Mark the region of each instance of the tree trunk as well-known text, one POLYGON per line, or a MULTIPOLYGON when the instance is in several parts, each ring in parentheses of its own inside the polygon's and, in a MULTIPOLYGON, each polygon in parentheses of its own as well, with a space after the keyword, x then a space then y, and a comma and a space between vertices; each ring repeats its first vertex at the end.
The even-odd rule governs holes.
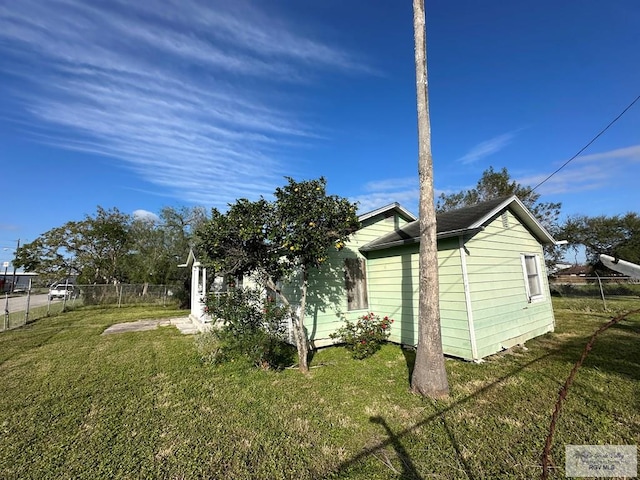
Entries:
POLYGON ((419 313, 418 344, 411 385, 412 391, 432 398, 443 398, 448 396, 449 390, 442 347, 439 306, 439 293, 436 218, 434 199, 433 165, 431 149, 431 139, 428 97, 426 54, 426 33, 424 0, 413 0, 417 101, 419 156, 420 208, 419 206, 420 228, 419 280, 419 313))
MULTIPOLYGON (((308 360, 309 349, 307 336, 304 326, 304 320, 306 305, 306 300, 308 281, 308 274, 305 268, 303 272, 303 282, 301 288, 301 301, 299 313, 291 311, 294 337, 296 344, 299 362, 299 368, 301 372, 306 373, 309 371, 308 360)), ((285 305, 291 309, 291 305, 288 299, 282 293, 271 279, 267 279, 267 286, 277 293, 285 305)))
POLYGON ((308 273, 305 267, 303 273, 303 283, 302 281, 300 308, 299 312, 297 316, 297 320, 294 324, 299 361, 299 368, 301 372, 306 373, 309 371, 308 360, 309 347, 308 346, 308 340, 304 324, 306 305, 306 301, 308 282, 308 273))

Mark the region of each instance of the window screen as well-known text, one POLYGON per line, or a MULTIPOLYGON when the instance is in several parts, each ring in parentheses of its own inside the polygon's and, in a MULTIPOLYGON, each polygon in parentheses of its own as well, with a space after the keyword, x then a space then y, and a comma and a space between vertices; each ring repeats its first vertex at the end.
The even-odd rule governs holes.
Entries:
POLYGON ((347 293, 347 303, 348 310, 368 309, 368 300, 366 282, 366 264, 364 259, 360 258, 347 258, 345 261, 345 281, 347 293))

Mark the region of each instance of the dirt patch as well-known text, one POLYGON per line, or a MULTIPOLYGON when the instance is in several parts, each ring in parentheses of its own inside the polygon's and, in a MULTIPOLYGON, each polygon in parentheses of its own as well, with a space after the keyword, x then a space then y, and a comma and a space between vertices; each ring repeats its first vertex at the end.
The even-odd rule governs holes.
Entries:
POLYGON ((182 317, 180 318, 148 320, 142 320, 117 324, 115 324, 107 328, 101 335, 104 335, 152 330, 162 326, 175 326, 184 334, 194 334, 200 331, 197 326, 192 323, 188 317, 182 317))

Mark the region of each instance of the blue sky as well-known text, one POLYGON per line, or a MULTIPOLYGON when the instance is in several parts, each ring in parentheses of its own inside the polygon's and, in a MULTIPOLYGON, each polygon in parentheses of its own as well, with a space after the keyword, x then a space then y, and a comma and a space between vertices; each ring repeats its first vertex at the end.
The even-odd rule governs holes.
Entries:
MULTIPOLYGON (((96 212, 97 205, 127 212, 196 205, 221 208, 240 197, 268 196, 287 174, 299 180, 326 176, 330 192, 358 201, 362 212, 396 201, 417 213, 418 190, 412 12, 410 1, 202 0, 83 1, 79 0, 0 0, 0 171, 3 205, 0 216, 0 261, 9 260, 15 240, 30 241, 51 228, 96 212)), ((521 183, 534 185, 568 159, 640 94, 640 6, 636 0, 591 1, 485 2, 436 0, 426 2, 430 99, 436 192, 453 192, 473 186, 486 167, 505 168, 521 183)), ((640 146, 640 101, 580 157, 539 189, 544 201, 562 201, 564 214, 609 215, 639 210, 640 146)))

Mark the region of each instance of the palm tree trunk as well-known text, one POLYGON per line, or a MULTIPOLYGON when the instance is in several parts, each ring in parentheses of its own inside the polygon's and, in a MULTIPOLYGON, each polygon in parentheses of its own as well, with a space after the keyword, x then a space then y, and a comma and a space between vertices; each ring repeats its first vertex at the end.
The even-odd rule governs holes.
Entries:
POLYGON ((419 210, 420 224, 419 283, 419 321, 418 344, 411 384, 412 392, 433 398, 448 397, 449 389, 442 346, 439 307, 439 293, 436 218, 434 199, 433 164, 431 149, 431 140, 428 95, 426 52, 426 28, 424 0, 413 0, 416 75, 419 157, 420 206, 419 210))

